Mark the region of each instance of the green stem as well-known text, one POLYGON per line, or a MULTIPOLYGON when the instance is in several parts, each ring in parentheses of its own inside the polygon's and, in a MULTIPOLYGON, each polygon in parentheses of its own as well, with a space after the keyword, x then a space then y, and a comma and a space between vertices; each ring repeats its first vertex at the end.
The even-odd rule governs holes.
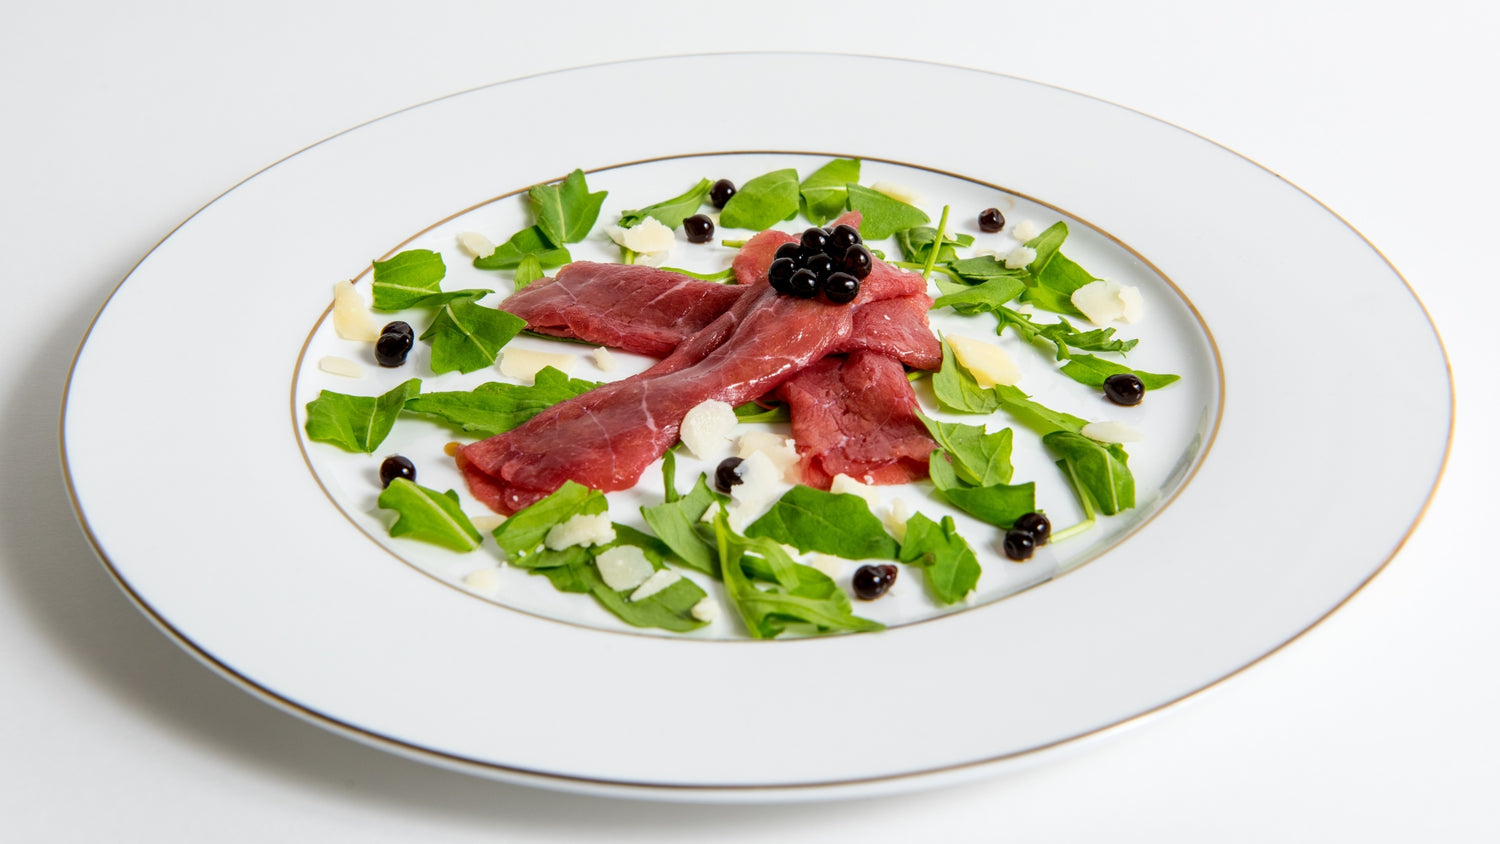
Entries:
POLYGON ((736 278, 732 267, 713 273, 706 274, 673 267, 662 267, 661 269, 704 281, 721 282, 727 281, 736 278))
POLYGON ((638 253, 626 247, 621 246, 622 254, 622 264, 631 265, 635 263, 638 253))
POLYGON ((936 261, 936 257, 941 250, 945 233, 945 228, 949 213, 949 206, 945 205, 942 211, 932 246, 927 259, 921 273, 924 280, 928 278, 936 261))
POLYGON ((1096 515, 1091 495, 1079 482, 1071 464, 1066 461, 1059 461, 1066 472, 1075 492, 1078 496, 1084 511, 1085 519, 1076 524, 1052 533, 1049 542, 1057 542, 1087 531, 1093 528, 1096 522, 1096 515))
MULTIPOLYGON (((943 273, 948 276, 954 281, 962 283, 967 283, 962 277, 949 267, 945 266, 932 266, 931 269, 943 273)), ((905 269, 923 270, 926 265, 912 262, 888 262, 892 266, 905 269)))
POLYGON ((734 248, 741 248, 745 245, 747 241, 742 239, 740 240, 730 240, 726 239, 721 241, 722 246, 734 248))

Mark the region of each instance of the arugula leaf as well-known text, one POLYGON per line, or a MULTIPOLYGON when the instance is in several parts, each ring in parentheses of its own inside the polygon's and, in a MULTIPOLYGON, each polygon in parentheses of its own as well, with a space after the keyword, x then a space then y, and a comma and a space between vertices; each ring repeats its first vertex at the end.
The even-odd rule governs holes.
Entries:
POLYGON ((1000 403, 992 389, 981 388, 971 374, 959 364, 948 343, 944 341, 942 345, 943 362, 938 372, 933 375, 933 389, 940 406, 944 409, 953 412, 980 414, 990 414, 1000 407, 1000 403))
POLYGON ((855 184, 849 184, 847 188, 849 209, 861 212, 860 235, 865 240, 881 240, 901 231, 931 222, 929 216, 919 209, 874 190, 855 184))
POLYGON ((795 547, 800 551, 817 551, 852 560, 867 559, 895 559, 897 550, 896 543, 885 531, 879 519, 872 514, 865 500, 853 494, 834 494, 798 484, 790 490, 765 514, 746 529, 746 536, 752 538, 764 537, 795 547))
POLYGON ((1024 281, 1018 278, 1006 276, 996 276, 976 285, 941 296, 932 304, 932 309, 943 307, 952 307, 967 315, 981 311, 997 312, 1006 302, 1011 301, 1027 289, 1024 281))
MULTIPOLYGON (((906 262, 924 265, 928 262, 937 236, 937 230, 930 226, 917 226, 896 233, 897 244, 901 250, 906 262)), ((934 264, 949 264, 957 260, 956 247, 970 247, 975 239, 969 234, 954 234, 950 232, 945 234, 937 256, 934 260, 934 264)))
POLYGON ((438 291, 447 270, 439 253, 428 250, 410 250, 399 253, 386 261, 373 261, 373 309, 386 312, 397 311, 410 307, 423 297, 438 291))
POLYGON ((593 565, 583 564, 578 573, 581 580, 599 603, 626 623, 636 627, 665 629, 674 632, 688 632, 702 627, 707 623, 691 616, 691 609, 706 596, 706 592, 692 580, 683 577, 660 591, 639 601, 628 599, 633 590, 614 591, 606 584, 593 565))
POLYGON ((570 378, 556 368, 548 366, 537 373, 534 384, 529 386, 495 382, 483 384, 470 391, 432 392, 413 397, 406 402, 405 410, 435 417, 464 431, 488 437, 512 430, 546 408, 593 389, 599 383, 570 378))
POLYGON ((550 244, 558 246, 583 240, 597 221, 601 205, 607 195, 606 191, 590 193, 582 169, 575 169, 559 184, 534 185, 529 191, 530 201, 537 220, 536 224, 550 244))
POLYGON ((476 258, 472 265, 480 269, 517 269, 526 256, 534 256, 541 268, 555 268, 570 262, 572 257, 565 247, 548 241, 541 228, 535 225, 515 233, 507 242, 498 246, 491 255, 476 258))
POLYGON ((944 452, 940 449, 933 452, 929 460, 929 475, 940 495, 955 507, 983 521, 1004 528, 1010 528, 1019 517, 1035 510, 1034 483, 1030 482, 1018 485, 996 484, 981 486, 971 486, 960 481, 944 452))
POLYGON ((420 392, 420 379, 410 379, 378 397, 355 396, 322 390, 318 398, 306 404, 307 420, 304 428, 310 440, 332 444, 351 452, 373 453, 389 433, 405 403, 420 392))
POLYGON ((622 228, 631 228, 643 222, 647 217, 651 217, 669 228, 677 229, 686 217, 695 214, 704 202, 708 199, 712 184, 707 178, 700 180, 696 185, 680 195, 637 210, 629 210, 622 212, 618 225, 622 228))
POLYGON ((1039 334, 1060 346, 1065 345, 1083 351, 1099 351, 1125 353, 1134 348, 1139 341, 1135 338, 1124 340, 1114 339, 1115 329, 1111 327, 1079 331, 1066 320, 1060 316, 1058 322, 1041 328, 1039 334))
POLYGON ((513 291, 518 292, 524 289, 532 283, 545 277, 538 253, 533 252, 524 255, 516 267, 513 291))
POLYGON ((492 531, 494 538, 510 560, 515 561, 535 552, 543 545, 547 534, 552 528, 579 514, 594 515, 607 511, 608 503, 603 493, 569 480, 565 482, 557 491, 514 514, 492 531))
POLYGON ((525 320, 500 310, 479 305, 471 298, 463 298, 443 303, 420 338, 432 345, 431 368, 436 375, 455 370, 468 373, 494 364, 501 348, 527 326, 525 320))
POLYGON ((667 480, 668 498, 663 504, 640 508, 642 516, 661 541, 687 566, 714 576, 719 576, 713 548, 698 532, 697 528, 704 513, 715 503, 721 500, 707 485, 706 474, 700 476, 694 487, 686 496, 676 497, 671 480, 667 480))
POLYGON ((929 588, 936 600, 945 605, 950 605, 962 599, 975 588, 982 572, 976 556, 968 544, 956 531, 956 525, 952 516, 945 516, 939 525, 920 513, 916 513, 908 520, 899 558, 901 562, 919 566, 929 588))
POLYGON ((743 422, 790 422, 789 405, 781 404, 766 408, 753 401, 733 407, 733 411, 738 421, 743 422))
POLYGON ((720 215, 721 227, 763 230, 783 220, 793 218, 799 210, 800 195, 796 169, 787 168, 770 172, 747 181, 726 203, 720 215))
POLYGON ((1022 295, 1022 299, 1048 311, 1082 316, 1071 301, 1071 294, 1081 287, 1098 279, 1061 253, 1060 248, 1068 235, 1067 225, 1060 220, 1025 244, 1038 253, 1027 268, 1035 283, 1022 295))
POLYGON ((792 561, 775 541, 741 537, 728 528, 726 512, 721 506, 713 518, 712 529, 726 593, 753 638, 773 638, 797 625, 808 625, 812 632, 864 632, 885 629, 883 624, 854 616, 848 596, 825 574, 792 561), (774 578, 773 585, 765 590, 753 584, 743 568, 747 565, 761 575, 774 578), (761 556, 759 561, 745 553, 751 549, 761 556))
POLYGON ((395 478, 381 493, 377 501, 378 508, 397 511, 398 517, 389 530, 391 537, 409 537, 460 552, 468 552, 478 548, 482 540, 481 535, 461 509, 457 493, 451 490, 442 493, 416 484, 404 478, 395 478))
POLYGON ((1092 355, 1080 355, 1074 357, 1061 368, 1062 372, 1077 381, 1088 386, 1101 387, 1110 375, 1127 373, 1136 375, 1147 390, 1159 389, 1180 379, 1180 376, 1173 374, 1156 374, 1133 369, 1117 363, 1101 359, 1092 355))
POLYGON ((1103 513, 1112 515, 1135 506, 1135 489, 1133 476, 1127 466, 1128 456, 1122 447, 1117 444, 1106 445, 1070 431, 1057 431, 1043 436, 1043 443, 1061 457, 1073 477, 1090 495, 1103 513))
POLYGON ((861 163, 859 159, 834 159, 821 167, 801 183, 800 190, 802 213, 816 226, 822 226, 844 212, 847 200, 846 184, 859 180, 861 163))
POLYGON ((995 278, 1006 277, 1024 280, 1029 276, 1024 268, 1011 269, 1006 267, 1003 261, 992 256, 984 255, 952 261, 946 263, 946 269, 959 280, 969 283, 977 283, 995 278))
POLYGON ((1006 428, 994 433, 987 433, 984 426, 938 422, 919 412, 918 417, 934 439, 953 460, 953 469, 963 482, 979 486, 1009 483, 1013 472, 1010 459, 1013 435, 1011 429, 1006 428))
POLYGON ((1017 387, 1001 385, 991 388, 1001 407, 1013 416, 1043 435, 1056 431, 1078 432, 1087 424, 1087 420, 1062 412, 1053 410, 1030 400, 1028 396, 1017 387))

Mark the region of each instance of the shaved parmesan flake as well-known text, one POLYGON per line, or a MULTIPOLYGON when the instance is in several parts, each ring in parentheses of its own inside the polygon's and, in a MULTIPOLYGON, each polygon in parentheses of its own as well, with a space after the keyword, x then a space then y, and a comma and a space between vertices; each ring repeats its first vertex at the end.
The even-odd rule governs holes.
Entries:
POLYGON ((370 310, 370 305, 351 282, 337 282, 334 287, 332 318, 334 329, 338 336, 344 339, 365 342, 373 342, 379 338, 380 327, 376 322, 370 310))
POLYGON ((630 596, 629 600, 633 602, 643 600, 665 589, 683 578, 680 573, 666 569, 656 571, 640 584, 630 596))
POLYGON ((463 585, 474 592, 493 592, 499 587, 500 579, 498 568, 490 567, 478 569, 470 573, 463 578, 463 585))
POLYGON ((491 532, 504 523, 507 517, 497 514, 491 513, 486 515, 470 517, 470 520, 474 527, 483 533, 491 532))
POLYGON ((334 356, 325 356, 319 359, 318 366, 320 370, 335 375, 352 378, 359 378, 363 376, 363 367, 356 362, 345 358, 334 356))
POLYGON ((872 504, 877 503, 880 496, 878 492, 870 486, 845 474, 835 474, 831 482, 829 491, 834 494, 853 494, 872 504))
POLYGON ((1141 434, 1127 424, 1116 421, 1106 421, 1104 422, 1093 422, 1086 425, 1079 431, 1082 435, 1099 442, 1108 443, 1120 443, 1135 442, 1141 440, 1141 434))
POLYGON ((641 549, 635 546, 621 545, 606 550, 597 555, 595 559, 597 570, 607 586, 616 591, 637 588, 653 575, 654 568, 641 549))
POLYGON ((838 578, 843 569, 844 562, 841 558, 823 553, 815 553, 808 559, 808 565, 831 578, 838 578))
POLYGON ((993 344, 961 335, 948 335, 946 339, 959 363, 972 374, 980 388, 987 388, 998 385, 1015 385, 1020 379, 1022 373, 1003 348, 993 344))
POLYGON ((922 198, 919 194, 904 186, 889 182, 877 181, 870 185, 871 189, 893 199, 912 205, 922 205, 922 198))
POLYGON ((695 604, 689 611, 693 618, 706 623, 711 623, 719 618, 721 610, 719 604, 710 597, 705 597, 695 604))
POLYGON ((718 452, 730 438, 737 424, 737 420, 730 405, 722 401, 707 400, 689 410, 681 424, 679 436, 684 445, 698 458, 706 459, 718 452))
POLYGON ((1123 305, 1123 312, 1121 318, 1128 323, 1133 323, 1139 320, 1143 314, 1144 301, 1140 291, 1133 286, 1121 285, 1118 295, 1123 305))
POLYGON ((738 469, 743 482, 731 488, 731 499, 725 510, 730 526, 737 531, 743 531, 746 526, 765 512, 783 491, 784 485, 781 481, 781 473, 765 452, 755 451, 742 461, 738 469))
POLYGON ((738 441, 736 455, 743 459, 755 452, 764 453, 778 468, 784 481, 788 483, 796 483, 800 480, 799 459, 794 439, 764 431, 752 431, 741 435, 738 441))
POLYGON ((1035 249, 1025 246, 1019 246, 1007 253, 1004 264, 1007 269, 1017 269, 1024 268, 1037 258, 1037 254, 1035 249))
POLYGON ((527 381, 534 381, 536 373, 547 366, 551 366, 567 374, 571 372, 578 359, 578 355, 563 353, 550 353, 521 348, 506 348, 502 352, 499 368, 503 375, 527 381))
POLYGON ((882 517, 882 521, 888 533, 899 542, 904 542, 908 522, 913 515, 905 500, 899 498, 892 501, 890 508, 882 517))
POLYGON ((1015 239, 1024 243, 1036 237, 1038 233, 1034 223, 1029 219, 1024 219, 1013 225, 1011 234, 1015 239))
POLYGON ((599 347, 592 350, 592 355, 594 363, 597 369, 604 372, 614 371, 616 364, 615 359, 612 353, 606 347, 599 347))
POLYGON ((561 550, 574 546, 601 545, 607 544, 615 539, 615 531, 607 513, 598 514, 576 514, 565 522, 553 526, 547 533, 544 543, 549 550, 561 550))
POLYGON ((1142 316, 1143 300, 1138 289, 1107 280, 1097 280, 1077 289, 1070 297, 1073 305, 1096 326, 1104 326, 1117 319, 1133 322, 1142 316))
POLYGON ((675 231, 652 217, 646 217, 641 223, 630 228, 622 228, 618 226, 608 226, 605 231, 613 241, 625 248, 644 255, 663 253, 671 249, 676 240, 675 231))
POLYGON ((490 240, 483 235, 476 232, 469 231, 458 234, 457 239, 458 244, 463 251, 472 257, 478 258, 487 257, 494 253, 496 247, 490 240))

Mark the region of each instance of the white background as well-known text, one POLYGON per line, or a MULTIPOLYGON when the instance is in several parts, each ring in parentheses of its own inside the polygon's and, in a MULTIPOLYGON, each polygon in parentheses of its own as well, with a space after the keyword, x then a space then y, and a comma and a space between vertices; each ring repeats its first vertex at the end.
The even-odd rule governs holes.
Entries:
MULTIPOLYGON (((823 3, 685 4, 293 2, 9 4, 0 20, 0 228, 5 332, 0 433, 0 839, 19 841, 845 841, 1494 841, 1500 834, 1492 797, 1500 787, 1500 556, 1479 526, 1494 513, 1496 389, 1483 374, 1495 350, 1481 341, 1499 304, 1495 255, 1497 7, 1490 3, 823 3), (135 262, 182 219, 246 176, 307 145, 384 113, 480 84, 582 64, 671 53, 748 49, 797 49, 889 55, 959 64, 1043 81, 1139 109, 1225 144, 1310 192, 1368 237, 1403 274, 1431 313, 1450 354, 1459 410, 1449 468, 1424 520, 1386 570, 1328 620, 1265 662, 1142 725, 1044 765, 953 789, 860 801, 773 807, 674 806, 562 795, 473 779, 362 747, 271 709, 208 672, 157 632, 113 586, 75 523, 58 469, 57 416, 68 364, 96 309, 135 262)), ((1333 371, 1358 363, 1359 349, 1322 349, 1315 322, 1275 321, 1284 342, 1302 342, 1333 371)), ((1287 500, 1267 506, 1266 526, 1317 515, 1290 485, 1287 500)), ((920 122, 919 103, 889 103, 845 79, 851 100, 920 122)), ((1307 420, 1322 434, 1402 397, 1398 383, 1346 419, 1307 420)), ((1265 220, 1263 248, 1300 236, 1265 220)), ((143 397, 137 412, 173 413, 172 397, 143 397)), ((1296 297, 1268 282, 1268 303, 1296 297)), ((1368 342, 1379 343, 1389 327, 1370 325, 1368 342)), ((701 91, 704 109, 732 107, 701 91)), ((543 125, 517 117, 515 133, 543 125)))

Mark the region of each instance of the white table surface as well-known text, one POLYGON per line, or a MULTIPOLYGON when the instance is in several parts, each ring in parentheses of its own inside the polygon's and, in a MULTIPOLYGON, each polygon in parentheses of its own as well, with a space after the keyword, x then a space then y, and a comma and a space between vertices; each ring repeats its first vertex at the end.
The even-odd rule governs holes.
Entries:
MULTIPOLYGON (((1493 796, 1500 787, 1500 555, 1479 528, 1494 515, 1496 390, 1484 373, 1497 353, 1480 339, 1500 304, 1496 255, 1497 7, 1486 2, 1024 3, 833 3, 757 2, 732 13, 708 2, 530 3, 264 2, 212 4, 149 2, 10 3, 0 22, 0 207, 5 307, 0 432, 0 839, 11 841, 855 841, 1492 841, 1500 838, 1493 796), (57 418, 67 366, 97 307, 136 261, 181 220, 246 176, 292 152, 365 120, 445 94, 538 71, 663 53, 795 48, 945 61, 1040 80, 1135 108, 1212 138, 1273 170, 1330 206, 1389 257, 1430 311, 1450 354, 1459 410, 1450 464, 1423 521, 1385 571, 1324 623, 1241 675, 1136 727, 1043 765, 959 787, 881 799, 767 807, 680 806, 563 795, 470 778, 357 745, 272 709, 205 670, 137 614, 102 569, 74 520, 58 467, 57 418)), ((1265 246, 1299 236, 1265 221, 1265 246)), ((1296 500, 1267 518, 1299 517, 1296 500)))

